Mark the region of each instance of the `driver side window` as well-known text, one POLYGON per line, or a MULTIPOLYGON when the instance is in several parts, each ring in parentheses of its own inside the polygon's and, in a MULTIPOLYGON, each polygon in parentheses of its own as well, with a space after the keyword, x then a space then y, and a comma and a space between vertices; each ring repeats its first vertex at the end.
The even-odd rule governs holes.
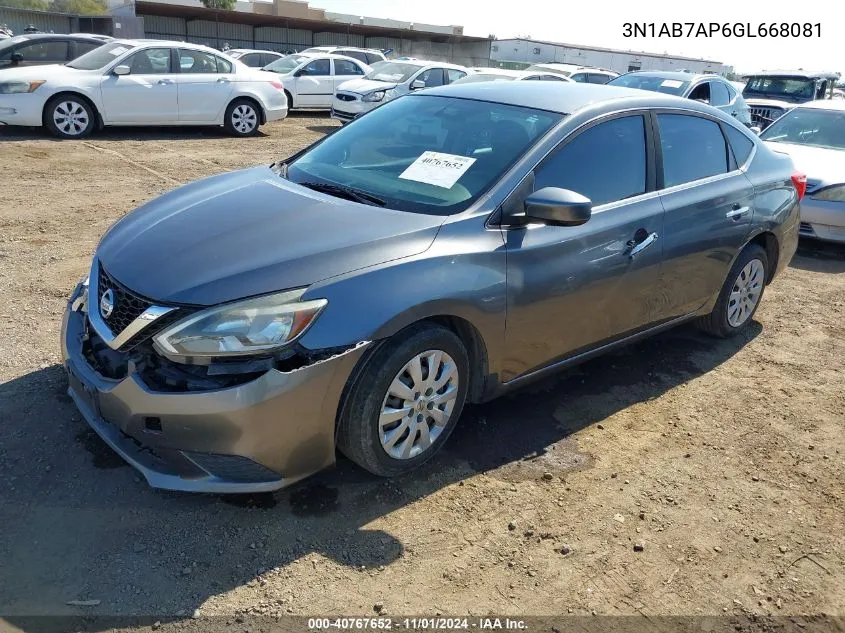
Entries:
POLYGON ((301 71, 301 76, 331 76, 331 65, 329 59, 319 59, 309 62, 301 71))
POLYGON ((170 55, 170 48, 150 48, 138 52, 132 55, 120 65, 129 65, 132 74, 167 74, 171 73, 170 55))
POLYGON ((694 100, 701 101, 705 103, 710 103, 710 86, 709 82, 703 82, 694 88, 690 94, 688 98, 694 100))

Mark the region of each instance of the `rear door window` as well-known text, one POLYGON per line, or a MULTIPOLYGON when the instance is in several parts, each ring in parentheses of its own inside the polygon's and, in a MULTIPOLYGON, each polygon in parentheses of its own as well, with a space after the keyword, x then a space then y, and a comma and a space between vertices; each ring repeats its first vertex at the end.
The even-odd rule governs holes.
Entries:
POLYGON ((728 172, 728 154, 726 142, 719 125, 711 120, 690 115, 658 114, 657 118, 663 159, 664 187, 671 187, 728 172))
POLYGON ((466 76, 466 72, 455 69, 446 69, 448 79, 448 83, 451 83, 465 76, 466 76))
POLYGON ((259 53, 250 53, 244 55, 239 58, 239 62, 240 61, 248 66, 253 68, 262 66, 262 55, 259 53))
POLYGON ((349 60, 335 59, 334 62, 336 75, 363 75, 364 73, 362 69, 357 65, 349 60))
POLYGON ((547 187, 557 187, 577 192, 589 198, 595 206, 621 200, 645 193, 646 189, 646 152, 645 129, 643 117, 638 115, 613 119, 596 125, 579 134, 556 151, 535 170, 535 190, 547 187))
POLYGON ((586 83, 588 82, 588 73, 575 73, 570 76, 570 79, 577 82, 586 83))
POLYGON ((717 106, 724 106, 729 104, 730 100, 730 96, 727 88, 725 84, 719 81, 710 82, 710 105, 717 106))
POLYGON ((443 68, 432 68, 422 72, 417 76, 416 80, 422 80, 425 84, 425 88, 440 86, 444 85, 444 75, 443 68))
POLYGON ((63 63, 68 60, 68 41, 49 41, 47 42, 39 42, 19 47, 13 52, 23 55, 23 63, 40 64, 63 63))

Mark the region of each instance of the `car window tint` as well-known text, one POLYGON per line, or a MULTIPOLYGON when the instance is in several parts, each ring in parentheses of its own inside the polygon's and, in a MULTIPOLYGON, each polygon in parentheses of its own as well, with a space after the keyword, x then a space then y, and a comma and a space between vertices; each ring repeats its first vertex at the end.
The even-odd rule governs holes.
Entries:
POLYGON ((68 42, 64 41, 53 41, 51 42, 42 42, 28 45, 17 48, 15 52, 21 54, 24 62, 39 63, 62 62, 67 61, 68 51, 68 42))
POLYGON ((364 73, 360 67, 352 62, 347 60, 335 59, 335 75, 363 75, 364 73))
POLYGON ((664 187, 670 187, 728 172, 727 147, 719 125, 713 121, 699 117, 684 115, 658 114, 658 123, 663 159, 664 187))
POLYGON ((572 80, 577 82, 586 83, 588 78, 587 73, 577 73, 570 76, 572 80))
POLYGON ((233 70, 233 65, 230 61, 217 56, 214 56, 216 63, 217 68, 217 72, 222 74, 227 73, 231 73, 233 70))
POLYGON ((361 51, 346 51, 344 52, 338 52, 338 54, 347 55, 345 56, 351 57, 367 64, 367 54, 361 51))
POLYGON ((122 62, 122 65, 129 65, 132 74, 167 74, 171 72, 170 55, 170 48, 152 48, 139 51, 122 62))
POLYGON ((231 63, 218 58, 214 55, 201 51, 182 50, 179 51, 180 63, 180 69, 182 73, 191 74, 215 74, 219 72, 227 72, 219 68, 218 65, 231 67, 231 63))
POLYGON ((589 73, 588 77, 590 83, 599 84, 604 84, 609 81, 610 77, 606 75, 597 73, 589 73))
POLYGON ((448 82, 451 83, 465 76, 466 76, 466 72, 455 69, 447 69, 448 82))
POLYGON ((548 74, 540 76, 540 79, 546 81, 565 81, 565 77, 554 74, 548 74))
POLYGON ((535 173, 535 190, 547 187, 556 187, 575 191, 589 198, 596 206, 646 193, 646 159, 645 128, 642 116, 629 116, 598 124, 579 134, 544 161, 535 173))
POLYGON ((241 62, 251 67, 262 67, 262 55, 259 53, 249 53, 251 54, 246 54, 238 58, 241 62))
POLYGON ((76 50, 75 54, 78 56, 85 54, 101 46, 103 43, 98 43, 77 41, 75 44, 76 50))
POLYGON ((281 58, 281 55, 272 54, 268 53, 265 53, 261 55, 263 57, 261 66, 262 68, 267 65, 281 58))
POLYGON ((329 76, 331 73, 330 59, 318 59, 311 62, 304 67, 300 73, 304 76, 329 76))
POLYGON ((414 81, 420 80, 424 82, 426 87, 434 87, 444 85, 444 74, 442 68, 431 68, 420 73, 414 81))
POLYGON ((740 131, 729 125, 725 125, 724 129, 738 166, 742 166, 748 159, 754 145, 753 141, 740 131))
POLYGON ((384 61, 385 59, 384 57, 371 53, 364 54, 365 59, 365 63, 372 65, 373 64, 380 61, 384 61))
POLYGON ((710 103, 710 86, 709 82, 704 82, 695 86, 689 95, 689 99, 700 101, 706 103, 710 103))
POLYGON ((737 96, 737 92, 734 88, 734 87, 729 84, 723 84, 725 87, 727 91, 729 96, 728 97, 729 102, 734 100, 737 96))
POLYGON ((710 105, 717 106, 729 105, 730 99, 726 85, 718 80, 710 82, 710 105))

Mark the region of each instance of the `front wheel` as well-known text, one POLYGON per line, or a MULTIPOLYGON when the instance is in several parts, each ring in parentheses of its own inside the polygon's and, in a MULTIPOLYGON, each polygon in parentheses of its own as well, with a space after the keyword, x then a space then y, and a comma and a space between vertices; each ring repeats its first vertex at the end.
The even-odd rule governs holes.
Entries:
POLYGON ((69 94, 67 95, 59 95, 48 102, 44 111, 44 122, 49 131, 55 136, 66 139, 75 139, 87 137, 93 130, 96 123, 96 117, 90 105, 82 98, 69 94))
POLYGON ((455 334, 442 326, 426 323, 412 326, 379 348, 368 360, 352 388, 341 416, 338 437, 338 446, 345 455, 370 472, 382 476, 396 476, 412 470, 429 460, 444 444, 454 428, 463 408, 468 386, 469 364, 465 347, 455 334))
POLYGON ((260 113, 257 106, 253 101, 246 99, 237 99, 230 104, 227 109, 225 115, 224 127, 229 134, 240 137, 248 137, 256 134, 258 130, 260 122, 260 113))
POLYGON ((702 330, 716 337, 723 338, 739 333, 748 326, 760 304, 765 288, 768 259, 766 252, 761 246, 754 244, 748 246, 742 251, 732 267, 711 313, 699 319, 697 323, 702 330))

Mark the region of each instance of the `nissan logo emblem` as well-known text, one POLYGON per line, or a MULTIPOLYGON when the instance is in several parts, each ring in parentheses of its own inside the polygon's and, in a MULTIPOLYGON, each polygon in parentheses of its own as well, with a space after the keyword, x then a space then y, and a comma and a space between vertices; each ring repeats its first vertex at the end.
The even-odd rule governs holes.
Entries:
POLYGON ((115 306, 114 299, 114 294, 112 289, 107 289, 101 296, 99 303, 99 308, 101 316, 105 319, 109 318, 113 312, 115 306))

